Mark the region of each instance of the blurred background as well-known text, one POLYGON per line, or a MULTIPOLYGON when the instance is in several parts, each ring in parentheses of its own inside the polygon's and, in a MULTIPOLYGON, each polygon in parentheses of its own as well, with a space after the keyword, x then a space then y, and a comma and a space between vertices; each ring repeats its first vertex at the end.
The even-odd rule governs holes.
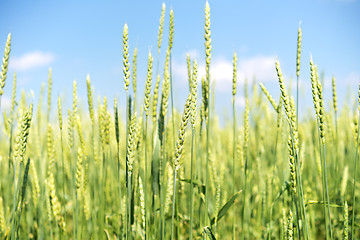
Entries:
MULTIPOLYGON (((154 68, 158 59, 157 50, 157 36, 162 3, 166 4, 165 22, 159 72, 162 77, 165 52, 168 42, 169 11, 173 8, 175 26, 172 59, 174 98, 176 108, 181 111, 187 95, 188 85, 186 62, 186 53, 190 54, 192 60, 196 58, 199 63, 199 81, 204 72, 204 13, 205 1, 192 0, 172 1, 105 1, 101 3, 94 1, 26 1, 16 2, 8 0, 1 0, 0 5, 0 46, 2 59, 8 32, 12 34, 12 41, 9 70, 1 107, 7 108, 10 104, 13 73, 16 71, 18 78, 18 89, 24 89, 28 95, 32 89, 37 103, 39 97, 41 82, 47 83, 48 69, 52 67, 53 79, 53 103, 59 94, 64 98, 64 109, 71 104, 72 81, 77 80, 80 103, 87 108, 86 87, 86 77, 89 73, 96 96, 108 96, 110 103, 116 95, 123 111, 125 107, 125 94, 122 67, 122 33, 125 22, 129 27, 130 60, 134 50, 138 47, 138 99, 142 101, 147 65, 147 56, 150 49, 154 57, 154 68)), ((336 77, 339 104, 340 108, 347 102, 351 108, 356 101, 360 79, 360 0, 270 1, 261 0, 249 1, 210 1, 211 12, 212 48, 211 76, 215 83, 215 107, 218 115, 225 121, 231 116, 232 62, 233 51, 238 54, 238 91, 236 100, 238 109, 242 111, 244 104, 244 82, 247 77, 250 88, 253 82, 263 82, 275 99, 280 95, 275 68, 275 59, 278 58, 288 87, 291 81, 294 95, 296 88, 296 57, 298 28, 301 21, 302 35, 302 45, 300 75, 300 118, 305 118, 312 108, 309 62, 311 55, 324 81, 325 107, 330 108, 331 94, 331 77, 336 77)))

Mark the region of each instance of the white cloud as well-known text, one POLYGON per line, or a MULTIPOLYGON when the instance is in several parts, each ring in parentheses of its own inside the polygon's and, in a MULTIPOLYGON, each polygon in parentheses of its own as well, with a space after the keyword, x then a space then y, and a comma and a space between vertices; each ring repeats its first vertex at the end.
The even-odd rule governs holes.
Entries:
POLYGON ((274 56, 256 56, 258 57, 253 57, 248 59, 240 60, 238 63, 238 79, 240 82, 244 82, 244 78, 248 78, 251 82, 255 76, 258 81, 266 82, 267 81, 277 81, 277 77, 275 67, 275 63, 276 57, 274 56))
POLYGON ((351 72, 353 73, 349 73, 344 79, 344 82, 348 84, 352 84, 357 83, 355 84, 359 83, 360 79, 360 73, 355 72, 351 72))
POLYGON ((1 97, 1 108, 6 110, 10 109, 11 105, 11 100, 8 96, 4 95, 1 97))
POLYGON ((26 53, 19 57, 14 57, 10 58, 9 68, 13 69, 17 71, 24 71, 35 68, 49 65, 50 64, 55 60, 55 58, 54 54, 50 53, 46 53, 39 51, 36 51, 32 52, 26 53))
POLYGON ((188 51, 187 53, 188 55, 189 53, 190 59, 194 60, 192 59, 198 59, 199 58, 199 54, 197 50, 196 49, 192 49, 188 51))
MULTIPOLYGON (((275 56, 257 56, 252 58, 242 59, 238 60, 238 84, 244 84, 246 78, 251 82, 255 77, 257 81, 265 82, 268 81, 277 81, 275 66, 275 56)), ((232 87, 232 83, 233 67, 232 60, 221 58, 217 58, 219 59, 214 59, 211 63, 211 79, 214 79, 216 82, 216 88, 221 91, 231 91, 232 87)), ((173 72, 176 78, 184 82, 188 82, 188 78, 186 62, 184 61, 180 63, 177 61, 173 61, 173 72)), ((205 76, 205 67, 204 63, 200 63, 198 72, 199 80, 200 80, 202 76, 205 76)))
POLYGON ((186 60, 179 62, 175 59, 173 59, 172 62, 172 70, 174 75, 178 81, 184 82, 188 82, 188 78, 187 69, 186 60))
POLYGON ((245 107, 245 97, 241 96, 236 96, 235 99, 235 105, 239 107, 245 107))
MULTIPOLYGON (((211 63, 210 70, 210 75, 211 79, 215 80, 216 84, 216 89, 223 91, 230 90, 232 87, 232 79, 233 69, 232 62, 224 59, 216 59, 211 63)), ((205 69, 205 65, 201 66, 201 70, 199 72, 199 76, 205 76, 206 74, 205 69)))

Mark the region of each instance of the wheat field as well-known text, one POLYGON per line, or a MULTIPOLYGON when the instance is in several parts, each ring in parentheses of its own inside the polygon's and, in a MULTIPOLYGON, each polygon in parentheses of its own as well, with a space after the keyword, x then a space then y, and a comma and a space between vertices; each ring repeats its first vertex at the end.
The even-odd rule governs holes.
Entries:
POLYGON ((300 66, 302 34, 299 26, 297 42, 296 75, 296 86, 289 85, 288 79, 284 79, 279 60, 274 62, 281 94, 276 96, 268 91, 265 84, 255 82, 242 88, 238 86, 237 70, 238 64, 236 52, 233 57, 233 87, 228 99, 232 99, 232 118, 222 124, 214 107, 213 80, 211 76, 211 35, 210 6, 206 2, 205 11, 204 42, 205 76, 198 76, 198 59, 187 58, 188 76, 188 98, 179 100, 184 105, 183 109, 174 109, 171 51, 173 43, 174 13, 163 5, 161 10, 157 48, 148 54, 147 72, 144 92, 137 92, 137 51, 129 53, 128 25, 123 27, 123 78, 126 106, 119 106, 118 99, 108 102, 114 96, 103 96, 96 101, 96 86, 92 85, 90 75, 81 80, 87 85, 87 107, 79 105, 77 82, 73 82, 72 103, 67 107, 62 98, 53 94, 52 72, 50 68, 47 85, 43 86, 38 100, 30 98, 24 90, 20 96, 16 86, 16 73, 12 78, 12 100, 10 109, 1 108, 1 97, 11 81, 7 73, 11 44, 11 33, 7 39, 1 71, 0 88, 0 217, 0 239, 360 239, 359 177, 358 179, 360 88, 359 99, 353 99, 351 106, 345 104, 340 110, 337 105, 336 78, 332 78, 332 88, 323 88, 325 82, 319 76, 316 63, 311 59, 308 66, 300 66), (298 119, 299 94, 299 78, 302 68, 310 68, 313 106, 310 117, 298 119), (235 107, 235 97, 240 95, 245 97, 245 108, 240 113, 235 107), (169 29, 164 29, 165 14, 169 14, 169 29), (332 99, 324 99, 323 91, 331 91, 332 99), (166 52, 165 59, 159 59, 160 52, 166 52), (294 96, 290 88, 296 88, 294 96))

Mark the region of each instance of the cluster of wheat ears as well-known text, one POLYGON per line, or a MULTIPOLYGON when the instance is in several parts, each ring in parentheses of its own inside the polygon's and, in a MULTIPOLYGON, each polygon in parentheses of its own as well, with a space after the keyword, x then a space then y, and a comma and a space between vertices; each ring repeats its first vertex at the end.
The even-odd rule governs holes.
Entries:
MULTIPOLYGON (((198 67, 196 59, 187 58, 189 90, 182 114, 174 110, 173 101, 171 51, 173 45, 174 11, 170 10, 169 35, 163 74, 159 73, 159 66, 165 15, 165 3, 162 7, 158 35, 156 68, 153 72, 153 54, 149 51, 143 104, 138 106, 137 81, 137 49, 130 64, 128 26, 123 27, 123 70, 126 105, 126 116, 120 116, 116 97, 113 104, 114 110, 109 110, 106 96, 95 105, 90 77, 86 77, 88 109, 78 109, 77 82, 73 82, 73 100, 66 117, 62 110, 62 99, 58 96, 57 121, 51 121, 52 95, 52 73, 50 68, 48 77, 47 105, 43 103, 44 85, 35 108, 24 92, 18 101, 16 95, 16 77, 14 73, 11 108, 0 110, 3 117, 0 123, 0 239, 231 239, 359 239, 359 183, 356 179, 359 143, 359 102, 354 100, 354 112, 346 104, 338 115, 335 78, 332 82, 333 98, 326 112, 323 94, 323 81, 319 76, 316 65, 310 60, 311 82, 315 116, 298 121, 299 90, 294 98, 285 84, 278 59, 275 63, 281 95, 277 102, 262 83, 252 85, 250 94, 246 83, 244 88, 245 108, 239 125, 234 101, 237 93, 237 55, 233 56, 233 86, 232 90, 233 120, 221 127, 214 108, 214 92, 211 76, 211 53, 210 6, 205 4, 205 58, 206 74, 201 79, 201 101, 197 101, 198 67), (133 91, 129 91, 131 79, 133 91)), ((5 88, 10 51, 11 34, 6 43, 0 79, 0 102, 5 88)), ((301 28, 299 27, 297 43, 296 74, 298 91, 299 85, 301 45, 301 28)))

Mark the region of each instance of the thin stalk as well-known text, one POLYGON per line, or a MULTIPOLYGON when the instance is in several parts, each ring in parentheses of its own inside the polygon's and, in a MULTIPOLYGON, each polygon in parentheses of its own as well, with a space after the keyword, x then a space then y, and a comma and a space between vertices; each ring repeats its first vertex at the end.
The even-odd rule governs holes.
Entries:
MULTIPOLYGON (((119 144, 117 144, 117 162, 118 172, 117 170, 118 174, 118 179, 119 195, 119 205, 120 219, 121 221, 121 217, 122 209, 121 211, 122 206, 120 205, 122 205, 122 201, 121 186, 120 169, 120 160, 119 153, 120 155, 120 151, 119 147, 120 148, 119 144)), ((122 235, 121 227, 120 225, 119 234, 122 235)))
MULTIPOLYGON (((174 103, 173 96, 173 89, 172 72, 172 56, 171 51, 169 57, 169 61, 170 79, 170 84, 171 102, 172 120, 173 139, 173 145, 175 148, 175 119, 174 110, 173 101, 174 103)), ((176 214, 177 220, 177 224, 179 218, 178 214, 176 214)), ((179 206, 177 205, 176 205, 177 207, 179 206)), ((176 229, 179 230, 179 228, 176 229)))
MULTIPOLYGON (((322 146, 320 134, 319 123, 319 119, 317 116, 317 123, 318 129, 317 127, 318 133, 319 139, 318 137, 319 143, 319 147, 321 163, 322 184, 323 188, 323 200, 325 203, 325 184, 323 174, 324 176, 323 161, 324 159, 322 157, 322 150, 321 146, 322 146)), ((326 236, 327 238, 328 230, 328 226, 327 222, 328 220, 326 214, 327 216, 326 209, 326 205, 324 205, 324 212, 325 226, 325 230, 326 236)))
MULTIPOLYGON (((129 148, 128 147, 128 134, 129 114, 129 99, 128 90, 126 90, 126 120, 125 118, 126 126, 126 144, 125 149, 129 148)), ((130 203, 128 202, 128 198, 126 198, 126 218, 126 240, 130 239, 129 238, 129 222, 128 220, 130 212, 129 209, 130 203)), ((128 175, 127 161, 127 157, 125 157, 126 169, 126 175, 128 175)), ((127 182, 127 188, 129 188, 129 182, 127 182)), ((129 176, 128 177, 129 179, 129 176)))
MULTIPOLYGON (((351 238, 352 240, 354 239, 355 229, 355 208, 356 204, 355 203, 356 197, 355 192, 356 184, 357 168, 357 164, 359 152, 359 133, 360 129, 359 124, 358 122, 358 126, 357 141, 356 152, 354 162, 354 169, 353 186, 353 202, 352 219, 352 223, 351 238)), ((357 121, 360 121, 360 113, 359 116, 359 120, 357 121)))
POLYGON ((175 203, 176 187, 176 183, 177 171, 178 170, 174 169, 174 181, 173 192, 173 196, 172 213, 171 230, 171 240, 175 239, 174 238, 174 224, 175 208, 175 203))
POLYGON ((298 118, 299 120, 298 116, 298 112, 299 106, 298 108, 299 104, 299 77, 297 74, 297 88, 296 103, 296 125, 298 129, 298 118))
MULTIPOLYGON (((207 131, 206 142, 206 166, 205 170, 206 174, 205 185, 205 217, 204 222, 205 220, 205 226, 209 225, 208 224, 209 217, 208 216, 208 206, 209 198, 208 194, 209 190, 209 170, 208 172, 209 167, 209 163, 210 153, 209 154, 210 146, 210 124, 211 120, 210 109, 210 102, 209 100, 207 109, 208 113, 207 131)), ((209 91, 208 96, 209 94, 209 99, 210 101, 210 79, 207 79, 208 89, 209 91)), ((207 76, 209 76, 209 73, 207 73, 207 76)))
POLYGON ((14 119, 12 115, 11 118, 12 119, 11 122, 10 131, 9 146, 8 164, 8 172, 10 176, 11 161, 12 157, 12 144, 13 128, 13 119, 14 119))
MULTIPOLYGON (((165 226, 164 221, 164 209, 162 205, 163 203, 163 177, 162 170, 163 166, 161 166, 159 173, 160 182, 159 187, 159 197, 160 215, 160 239, 164 239, 164 231, 165 233, 164 226, 165 226)), ((160 156, 161 165, 163 165, 163 156, 160 156)))
MULTIPOLYGON (((208 213, 208 204, 209 198, 208 194, 209 190, 209 175, 208 171, 209 165, 209 148, 207 143, 207 156, 206 160, 205 175, 205 205, 204 220, 204 224, 207 225, 208 225, 208 218, 209 220, 208 213)), ((207 138, 209 138, 208 136, 207 138)))
POLYGON ((131 189, 132 191, 131 186, 131 174, 128 174, 128 214, 129 212, 128 221, 128 233, 127 238, 131 240, 132 238, 132 236, 131 231, 132 233, 131 226, 131 196, 132 194, 131 189))
MULTIPOLYGON (((16 182, 16 164, 17 166, 16 156, 14 159, 14 185, 13 202, 13 208, 12 217, 13 215, 12 224, 12 230, 11 239, 15 239, 15 223, 16 203, 16 195, 17 191, 16 182)), ((19 167, 19 173, 21 169, 21 164, 19 167)))
MULTIPOLYGON (((21 180, 21 176, 22 168, 23 163, 21 162, 20 161, 19 168, 18 178, 16 190, 15 192, 15 204, 16 206, 18 202, 20 197, 21 180), (18 198, 16 198, 17 197, 18 195, 18 198)), ((13 221, 13 225, 14 223, 12 231, 15 231, 15 228, 17 228, 17 224, 21 224, 16 222, 16 217, 14 213, 13 218, 14 218, 13 221)), ((14 235, 14 238, 17 234, 17 239, 19 239, 19 236, 18 231, 15 232, 18 233, 14 235)), ((14 239, 13 237, 12 239, 14 239)))
MULTIPOLYGON (((75 153, 75 145, 74 130, 72 129, 72 137, 73 147, 72 145, 73 160, 72 175, 72 182, 74 191, 73 192, 73 201, 77 202, 76 201, 76 184, 75 175, 77 160, 75 153)), ((75 223, 75 226, 73 228, 73 233, 76 240, 77 230, 77 226, 75 223)), ((76 209, 74 205, 73 206, 73 211, 76 212, 76 209)), ((76 218, 75 221, 76 223, 76 218)))
MULTIPOLYGON (((271 225, 272 219, 272 214, 273 204, 272 204, 269 211, 270 211, 269 214, 269 228, 268 232, 269 232, 268 236, 268 240, 272 239, 271 238, 272 228, 272 223, 271 225)), ((274 154, 273 159, 276 160, 277 150, 278 139, 279 131, 280 127, 277 127, 276 131, 276 135, 274 149, 274 154)), ((274 178, 274 173, 273 175, 271 184, 273 184, 274 178)), ((273 162, 274 166, 276 166, 275 162, 274 164, 273 162)), ((280 114, 279 112, 278 114, 280 114)))
POLYGON ((299 220, 300 220, 298 208, 297 199, 295 194, 293 192, 292 195, 292 201, 295 206, 296 213, 297 223, 297 227, 299 240, 301 240, 300 222, 299 220))
POLYGON ((165 148, 165 136, 166 138, 165 129, 165 118, 164 121, 164 132, 162 137, 163 139, 163 146, 162 144, 163 151, 162 149, 163 156, 161 157, 162 165, 160 171, 160 176, 161 178, 160 183, 160 206, 161 224, 161 239, 165 239, 165 219, 164 206, 164 201, 165 193, 163 183, 165 183, 165 175, 164 177, 165 172, 165 168, 166 164, 165 159, 166 159, 165 148))
POLYGON ((243 200, 242 221, 242 239, 245 239, 245 227, 244 229, 245 223, 244 225, 245 219, 246 204, 247 190, 247 157, 245 158, 244 175, 244 191, 243 200))
MULTIPOLYGON (((97 186, 98 172, 99 171, 93 171, 96 169, 95 156, 95 127, 93 123, 92 124, 92 131, 91 135, 92 141, 92 145, 93 161, 91 161, 92 176, 92 185, 95 189, 97 186)), ((92 221, 93 227, 93 231, 95 240, 96 240, 99 238, 97 230, 97 211, 91 211, 93 212, 92 217, 93 223, 92 221)), ((94 200, 94 204, 96 204, 96 206, 99 206, 99 202, 98 204, 99 199, 99 195, 94 191, 92 191, 92 196, 94 200)))
MULTIPOLYGON (((236 140, 235 136, 236 130, 236 122, 235 103, 235 95, 233 98, 233 155, 232 174, 233 182, 232 191, 232 195, 236 194, 235 193, 235 168, 235 159, 236 153, 235 155, 236 149, 235 150, 236 144, 236 140)), ((235 206, 236 206, 234 203, 233 209, 233 213, 232 232, 232 239, 234 240, 235 238, 235 222, 236 210, 235 206)))
MULTIPOLYGON (((309 239, 308 229, 306 212, 305 208, 304 197, 303 191, 301 174, 299 156, 299 151, 294 148, 294 144, 292 144, 292 150, 295 154, 295 158, 294 156, 296 166, 295 171, 296 169, 296 175, 298 183, 300 194, 301 207, 302 207, 300 212, 301 212, 304 218, 303 220, 305 223, 305 228, 304 237, 305 239, 309 239)), ((289 124, 290 128, 290 132, 292 141, 294 141, 294 137, 291 124, 289 124)))
POLYGON ((325 144, 322 144, 323 154, 323 162, 324 174, 324 178, 326 193, 327 203, 328 201, 327 208, 328 214, 329 228, 330 238, 333 239, 332 232, 331 218, 330 211, 330 203, 328 187, 327 178, 327 174, 326 159, 325 155, 326 153, 325 148, 325 144))
MULTIPOLYGON (((78 196, 77 192, 75 192, 75 200, 76 198, 75 205, 75 219, 74 224, 76 227, 77 229, 79 224, 78 221, 78 208, 79 210, 78 203, 78 196)), ((77 237, 78 231, 76 231, 76 236, 75 234, 74 239, 78 239, 78 235, 77 237)), ((78 190, 74 190, 76 191, 78 190)))
MULTIPOLYGON (((152 126, 151 141, 150 156, 151 154, 151 168, 152 170, 152 165, 154 153, 154 138, 157 137, 156 134, 156 122, 153 122, 152 126)), ((153 218, 154 220, 155 213, 154 208, 155 210, 155 196, 154 191, 152 195, 151 193, 151 202, 150 209, 151 209, 150 213, 151 213, 149 217, 150 218, 149 220, 150 222, 153 218)), ((150 235, 151 235, 155 232, 150 230, 149 233, 150 233, 149 237, 150 239, 150 235)))
MULTIPOLYGON (((51 240, 53 240, 54 239, 53 234, 52 226, 50 226, 50 236, 51 240)), ((50 222, 50 224, 51 224, 51 223, 50 222)))
MULTIPOLYGON (((65 173, 64 162, 64 158, 63 153, 64 155, 63 144, 63 135, 61 129, 60 132, 60 138, 61 150, 62 166, 62 174, 63 182, 62 186, 63 200, 62 209, 63 207, 64 220, 66 224, 66 219, 65 202, 65 173)), ((66 238, 66 231, 64 231, 64 234, 66 238)))
POLYGON ((148 238, 148 226, 147 209, 147 134, 148 120, 148 116, 146 113, 145 122, 145 140, 144 138, 145 144, 145 161, 144 172, 145 177, 144 186, 144 193, 145 203, 144 201, 145 209, 145 240, 148 238))
POLYGON ((194 143, 195 127, 193 127, 192 130, 191 148, 191 160, 190 177, 190 231, 190 235, 189 239, 192 240, 193 234, 192 234, 193 216, 193 168, 194 148, 194 143))
POLYGON ((297 164, 297 170, 298 168, 297 174, 299 181, 300 195, 302 207, 303 217, 304 215, 305 226, 305 230, 304 237, 305 239, 309 239, 308 227, 306 211, 305 207, 304 198, 302 183, 301 172, 300 168, 299 155, 297 151, 296 154, 295 160, 297 164))
MULTIPOLYGON (((337 111, 334 110, 334 114, 335 130, 335 160, 334 172, 334 176, 336 176, 336 174, 338 171, 338 138, 337 121, 337 111)), ((338 186, 337 177, 335 177, 335 187, 338 186)))
POLYGON ((172 55, 170 51, 169 60, 170 77, 170 85, 171 101, 172 118, 173 140, 173 143, 175 148, 175 125, 174 114, 173 97, 173 89, 172 72, 172 55))

